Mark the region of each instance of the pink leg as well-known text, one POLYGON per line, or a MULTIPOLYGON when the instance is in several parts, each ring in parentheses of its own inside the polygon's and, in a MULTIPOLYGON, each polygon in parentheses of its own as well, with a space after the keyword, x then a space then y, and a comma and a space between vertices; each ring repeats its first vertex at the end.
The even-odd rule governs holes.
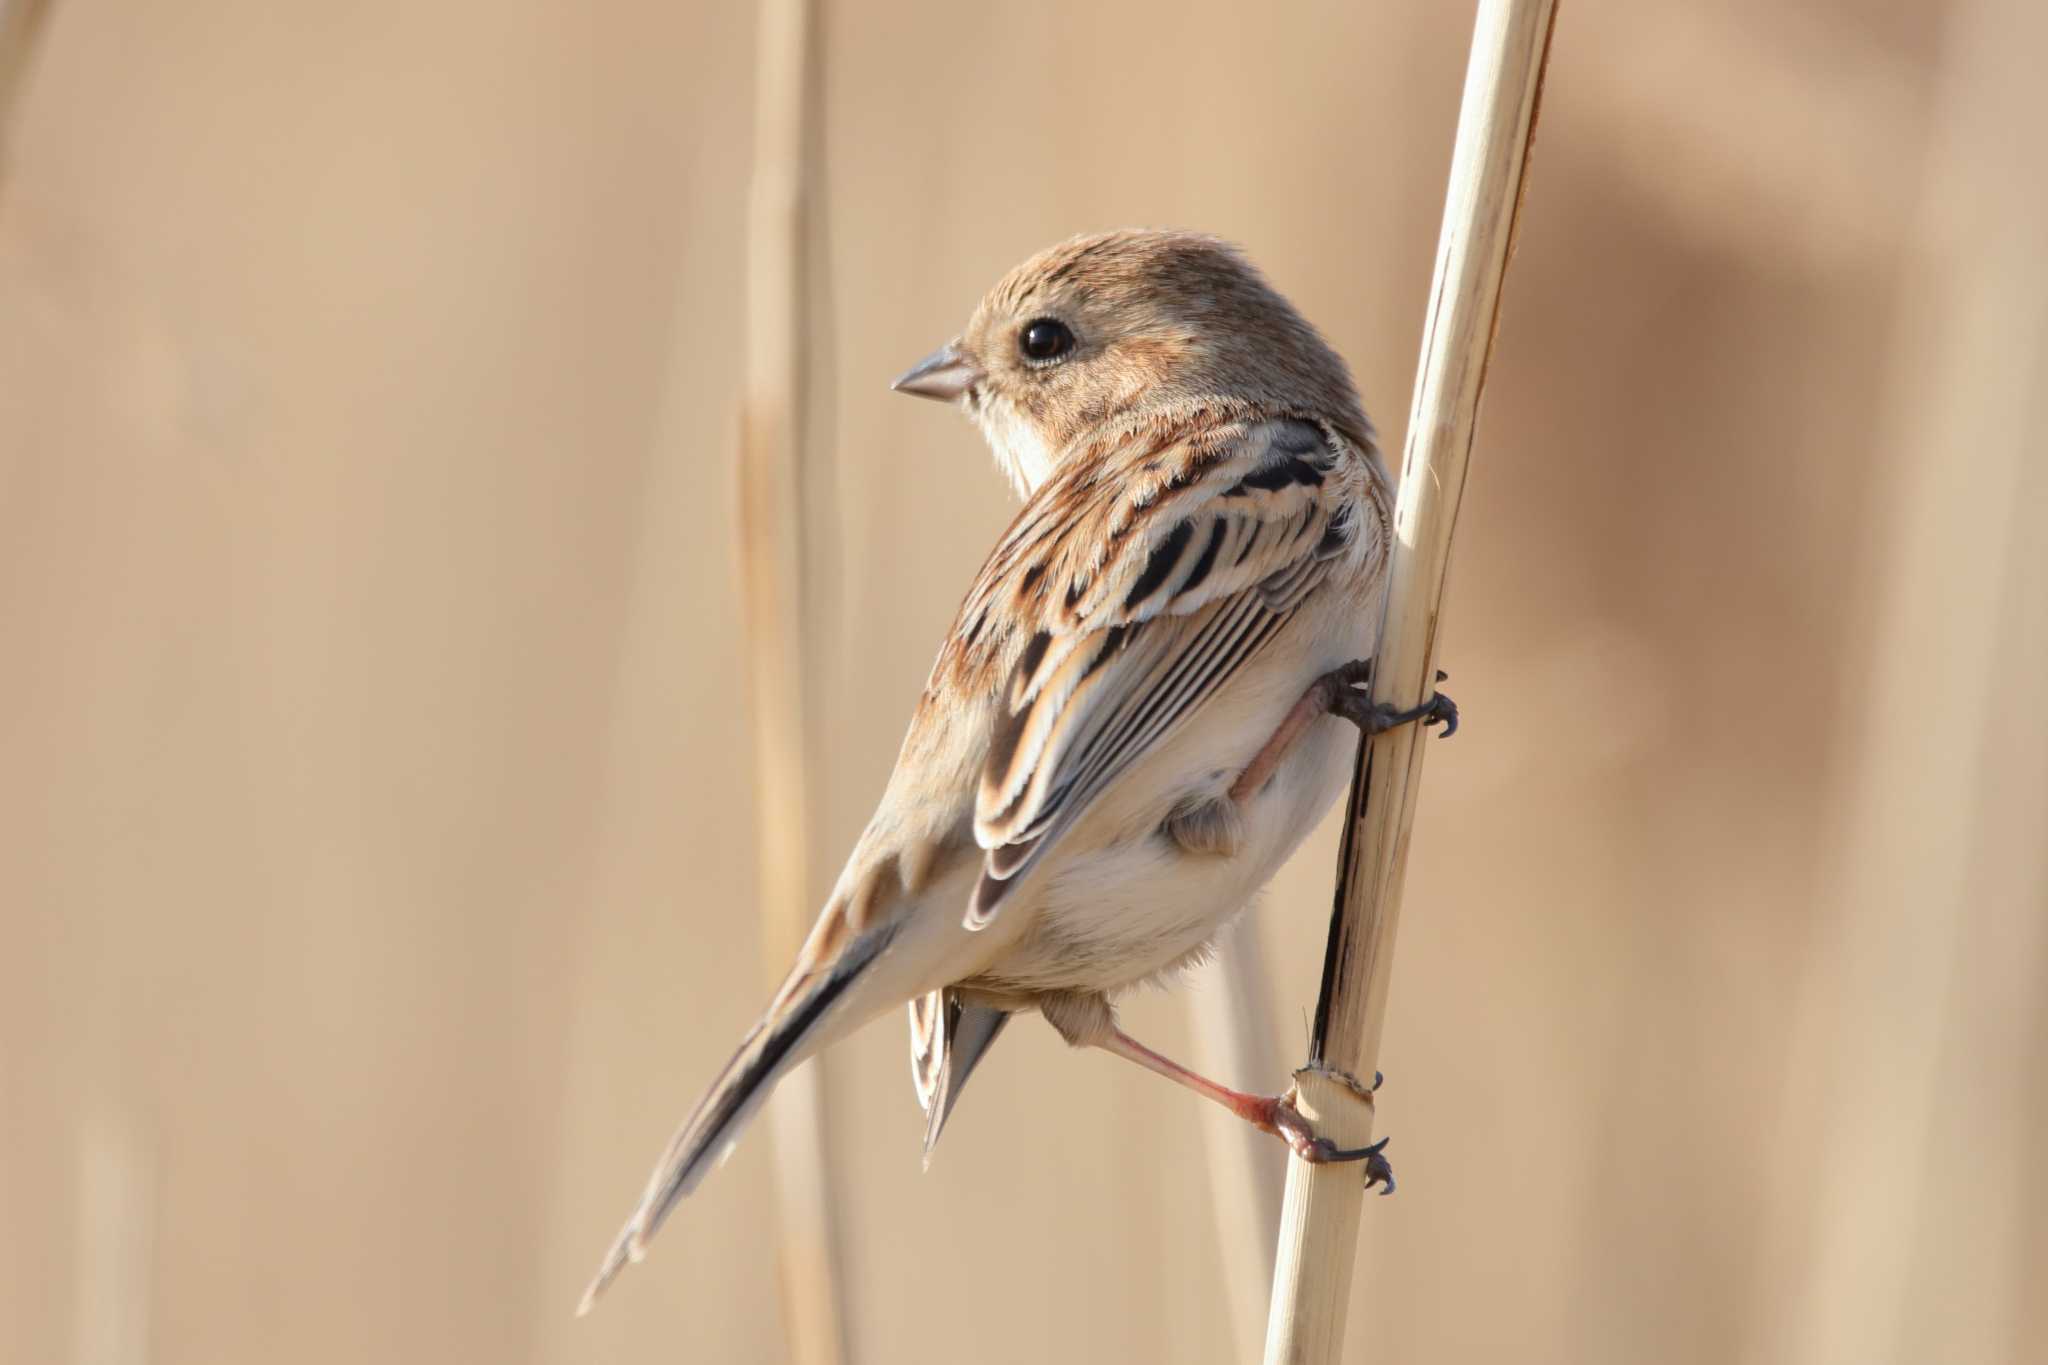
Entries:
POLYGON ((1294 1106, 1291 1095, 1260 1096, 1237 1091, 1202 1076, 1142 1044, 1117 1027, 1094 1045, 1197 1092, 1262 1130, 1281 1138, 1299 1156, 1308 1162, 1367 1161, 1367 1186, 1381 1182, 1389 1193, 1393 1187, 1392 1171, 1381 1154, 1387 1140, 1356 1149, 1339 1149, 1327 1139, 1316 1136, 1294 1106))
POLYGON ((1184 1086, 1217 1103, 1264 1131, 1279 1134, 1275 1113, 1280 1102, 1278 1097, 1253 1095, 1228 1088, 1185 1067, 1139 1042, 1119 1028, 1096 1046, 1184 1086))
POLYGON ((1317 680, 1292 707, 1278 728, 1229 789, 1228 797, 1242 805, 1263 788, 1271 779, 1279 764, 1310 725, 1330 711, 1336 687, 1330 676, 1317 680))

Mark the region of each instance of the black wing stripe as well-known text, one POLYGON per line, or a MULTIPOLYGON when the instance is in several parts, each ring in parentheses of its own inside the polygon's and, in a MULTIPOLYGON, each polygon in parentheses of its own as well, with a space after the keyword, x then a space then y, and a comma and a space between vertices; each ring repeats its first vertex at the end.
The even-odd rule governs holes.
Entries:
POLYGON ((1213 520, 1211 533, 1207 545, 1186 577, 1178 587, 1177 592, 1183 594, 1193 591, 1208 577, 1230 528, 1230 521, 1226 518, 1218 517, 1213 520))
POLYGON ((1133 608, 1145 601, 1161 588, 1173 571, 1192 538, 1194 528, 1191 520, 1182 518, 1152 551, 1143 570, 1124 599, 1124 607, 1133 608))

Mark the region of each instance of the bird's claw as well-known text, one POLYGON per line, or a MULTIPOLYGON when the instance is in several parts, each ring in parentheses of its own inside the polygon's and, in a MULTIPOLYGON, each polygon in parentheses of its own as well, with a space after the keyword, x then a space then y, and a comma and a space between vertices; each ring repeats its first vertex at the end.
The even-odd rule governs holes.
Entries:
POLYGON ((1380 708, 1386 714, 1383 729, 1418 720, 1426 727, 1439 724, 1443 726, 1441 738, 1448 738, 1456 732, 1459 724, 1459 714, 1457 704, 1445 694, 1437 693, 1419 706, 1405 711, 1393 711, 1389 708, 1380 708))
MULTIPOLYGON (((1313 1165, 1358 1161, 1365 1162, 1366 1189, 1379 1184, 1383 1196, 1394 1192, 1395 1182, 1392 1167, 1383 1154, 1391 1138, 1383 1137, 1373 1144, 1355 1148, 1341 1148, 1329 1139, 1316 1134, 1296 1106, 1291 1093, 1274 1099, 1272 1113, 1272 1129, 1300 1159, 1313 1165)), ((1375 1073, 1376 1088, 1380 1077, 1375 1073)))
POLYGON ((1394 1193, 1396 1184, 1392 1168, 1382 1152, 1390 1139, 1382 1138, 1379 1142, 1366 1149, 1365 1164, 1365 1188, 1370 1189, 1376 1184, 1380 1186, 1381 1198, 1394 1193))
MULTIPOLYGON (((1426 726, 1442 725, 1442 738, 1448 738, 1458 730, 1459 708, 1450 697, 1437 692, 1416 707, 1400 710, 1387 703, 1372 704, 1360 688, 1369 687, 1373 673, 1373 660, 1355 661, 1337 668, 1326 678, 1325 686, 1330 688, 1330 709, 1359 725, 1369 736, 1417 721, 1426 726)), ((1447 672, 1436 670, 1435 681, 1440 684, 1448 679, 1447 672)))
POLYGON ((1426 726, 1443 725, 1442 737, 1447 738, 1457 731, 1459 724, 1459 711, 1455 702, 1446 694, 1438 693, 1414 708, 1398 709, 1387 703, 1369 704, 1360 693, 1339 698, 1333 709, 1360 726, 1369 735, 1375 735, 1416 721, 1426 726))

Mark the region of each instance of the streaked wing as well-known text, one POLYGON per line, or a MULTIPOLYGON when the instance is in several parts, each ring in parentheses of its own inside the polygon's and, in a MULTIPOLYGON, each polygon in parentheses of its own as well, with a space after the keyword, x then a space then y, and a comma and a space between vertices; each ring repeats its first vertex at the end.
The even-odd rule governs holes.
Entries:
POLYGON ((989 922, 1012 886, 1037 864, 1110 784, 1169 734, 1277 633, 1360 531, 1355 500, 1336 494, 1341 460, 1358 459, 1314 423, 1291 419, 1215 420, 1140 449, 1066 461, 1013 525, 961 610, 961 627, 939 667, 969 668, 978 648, 1006 659, 995 726, 977 793, 975 836, 988 855, 966 918, 970 928, 989 922), (981 641, 990 619, 1016 622, 1016 641, 981 641))

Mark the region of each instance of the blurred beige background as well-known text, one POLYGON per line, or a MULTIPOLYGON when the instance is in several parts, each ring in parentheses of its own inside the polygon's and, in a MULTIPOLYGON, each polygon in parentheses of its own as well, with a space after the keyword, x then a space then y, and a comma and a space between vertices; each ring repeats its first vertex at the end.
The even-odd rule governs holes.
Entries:
MULTIPOLYGON (((748 5, 447 0, 375 5, 59 0, 14 116, 0 205, 0 1354, 9 1363, 781 1360, 766 1143, 747 1143, 590 1320, 569 1310, 660 1144, 761 1003, 731 513, 755 25, 748 5)), ((1379 1106, 1402 1191, 1367 1207, 1350 1349, 1375 1362, 2022 1362, 2048 1359, 2048 1181, 2038 1157, 2048 1110, 2048 449, 2048 99, 2035 71, 2048 31, 2038 0, 1834 0, 1801 6, 1569 0, 1452 583, 1446 651, 1467 729, 1429 752, 1379 1106)), ((1238 238, 1351 358, 1391 448, 1399 447, 1469 29, 1466 4, 980 6, 824 0, 816 421, 820 876, 865 821, 944 623, 1010 505, 975 435, 953 415, 887 394, 886 380, 951 333, 1000 270, 1069 232, 1133 222, 1198 226, 1238 238)), ((875 1027, 825 1063, 855 1362, 1239 1359, 1195 1102, 1022 1021, 990 1061, 925 1175, 900 1028, 875 1027)), ((1282 1043, 1268 1086, 1299 1056, 1322 943, 1335 830, 1325 828, 1281 878, 1258 916, 1282 1043)), ((1190 1045, 1184 996, 1143 995, 1126 1017, 1168 1051, 1190 1045)))

